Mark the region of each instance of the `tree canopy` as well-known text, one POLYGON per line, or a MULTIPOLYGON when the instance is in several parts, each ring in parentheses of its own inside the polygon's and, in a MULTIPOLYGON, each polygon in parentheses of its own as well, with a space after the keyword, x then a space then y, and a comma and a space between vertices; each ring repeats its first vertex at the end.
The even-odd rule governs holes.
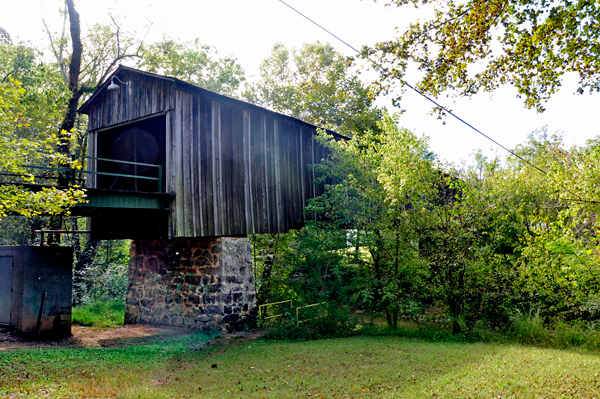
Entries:
POLYGON ((171 39, 165 39, 159 42, 146 46, 143 56, 138 59, 137 66, 148 71, 178 78, 185 81, 219 93, 231 96, 236 96, 241 84, 245 79, 245 72, 234 57, 220 57, 215 47, 200 43, 199 39, 183 43, 179 43, 171 39))
POLYGON ((258 80, 247 86, 244 96, 248 101, 306 121, 351 135, 370 129, 375 129, 384 112, 374 105, 375 98, 373 88, 361 80, 359 75, 352 69, 352 61, 338 52, 330 45, 317 42, 303 45, 300 49, 290 50, 280 43, 275 44, 269 57, 262 62, 258 80))
POLYGON ((545 101, 560 88, 565 74, 576 73, 580 78, 576 89, 577 93, 600 91, 600 44, 598 40, 600 33, 600 5, 597 1, 493 0, 489 1, 473 0, 458 2, 447 0, 386 0, 387 5, 400 6, 411 4, 415 6, 433 6, 435 16, 429 20, 412 22, 407 29, 395 38, 381 42, 372 47, 363 49, 363 55, 370 57, 381 66, 381 88, 387 89, 406 73, 413 62, 423 74, 417 89, 436 95, 448 89, 456 89, 459 96, 470 96, 482 91, 491 91, 505 84, 515 86, 527 107, 543 111, 545 101))

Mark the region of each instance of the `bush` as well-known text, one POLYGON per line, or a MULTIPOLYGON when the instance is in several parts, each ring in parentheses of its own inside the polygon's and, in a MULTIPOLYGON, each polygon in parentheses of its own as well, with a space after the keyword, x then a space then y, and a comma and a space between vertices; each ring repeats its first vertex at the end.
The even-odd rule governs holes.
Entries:
POLYGON ((295 315, 286 315, 273 324, 273 328, 268 333, 264 335, 264 339, 271 340, 298 341, 355 336, 362 333, 363 325, 355 317, 351 315, 349 309, 344 307, 330 309, 327 316, 318 318, 298 324, 295 315))
POLYGON ((82 303, 124 301, 126 295, 128 279, 128 265, 112 263, 108 264, 98 263, 93 263, 84 271, 82 287, 73 287, 81 291, 82 303))
POLYGON ((512 338, 519 342, 529 344, 541 344, 545 342, 547 334, 544 327, 543 321, 538 310, 534 312, 530 310, 528 314, 518 311, 511 317, 512 324, 510 330, 512 338))

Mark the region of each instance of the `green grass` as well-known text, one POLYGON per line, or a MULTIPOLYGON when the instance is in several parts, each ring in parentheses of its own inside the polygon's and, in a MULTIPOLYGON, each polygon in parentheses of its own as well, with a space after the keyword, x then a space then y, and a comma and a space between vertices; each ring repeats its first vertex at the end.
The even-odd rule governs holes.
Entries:
POLYGON ((123 324, 124 320, 124 313, 125 305, 123 301, 98 301, 72 308, 72 324, 77 325, 100 327, 112 327, 123 324))
POLYGON ((400 337, 358 337, 302 342, 278 342, 256 341, 230 347, 214 346, 204 351, 192 351, 195 342, 209 340, 209 336, 196 333, 189 336, 168 341, 115 349, 26 349, 0 353, 0 397, 23 398, 48 397, 61 398, 94 397, 137 398, 285 398, 314 397, 332 398, 343 397, 411 398, 432 397, 450 398, 527 397, 600 397, 600 355, 591 352, 542 348, 509 344, 432 342, 400 337))

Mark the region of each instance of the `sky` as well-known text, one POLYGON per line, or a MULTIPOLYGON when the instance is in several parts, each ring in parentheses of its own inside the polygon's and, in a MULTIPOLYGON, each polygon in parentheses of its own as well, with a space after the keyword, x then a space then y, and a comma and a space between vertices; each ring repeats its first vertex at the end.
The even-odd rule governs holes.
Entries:
MULTIPOLYGON (((299 47, 304 43, 319 41, 331 43, 337 50, 349 56, 354 52, 276 0, 146 0, 142 1, 122 0, 75 0, 80 15, 83 29, 99 22, 108 23, 110 13, 130 31, 148 32, 147 41, 159 40, 164 35, 183 41, 199 38, 201 42, 215 46, 222 55, 233 55, 244 68, 249 79, 257 75, 260 62, 268 56, 275 42, 282 42, 289 48, 299 47)), ((562 131, 568 144, 584 145, 587 140, 600 134, 599 94, 574 95, 577 77, 567 76, 560 91, 546 105, 546 111, 541 114, 525 108, 512 87, 502 87, 492 93, 479 94, 469 99, 457 100, 445 95, 438 100, 469 123, 508 148, 513 148, 524 141, 531 132, 548 125, 548 132, 562 131)), ((310 17, 356 48, 391 38, 397 28, 401 30, 414 20, 428 18, 431 10, 409 6, 387 8, 382 0, 376 3, 371 0, 285 0, 288 4, 310 17)), ((490 156, 497 154, 503 157, 506 153, 461 123, 451 118, 441 121, 430 115, 431 103, 414 92, 405 92, 401 105, 403 110, 400 125, 429 138, 430 147, 441 159, 459 164, 470 160, 472 154, 479 150, 490 156)), ((3 4, 0 25, 10 33, 14 40, 27 40, 38 46, 46 46, 47 39, 42 22, 43 17, 53 31, 59 31, 62 25, 60 0, 18 0, 3 4)), ((392 110, 391 98, 381 98, 378 103, 392 110)))

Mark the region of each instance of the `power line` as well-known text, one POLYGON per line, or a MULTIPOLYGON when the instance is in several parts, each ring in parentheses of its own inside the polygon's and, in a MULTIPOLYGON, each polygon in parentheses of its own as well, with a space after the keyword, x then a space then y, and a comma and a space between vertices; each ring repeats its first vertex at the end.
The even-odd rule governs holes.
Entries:
MULTIPOLYGON (((453 117, 490 141, 514 156, 542 173, 547 175, 547 172, 542 169, 501 144, 453 113, 453 112, 446 108, 430 97, 418 90, 406 81, 397 76, 393 76, 396 78, 402 83, 453 117)), ((360 51, 321 25, 309 17, 282 0, 278 0, 278 1, 292 10, 342 43, 360 55, 360 51)), ((386 69, 380 64, 371 60, 372 63, 382 69, 386 69)))

